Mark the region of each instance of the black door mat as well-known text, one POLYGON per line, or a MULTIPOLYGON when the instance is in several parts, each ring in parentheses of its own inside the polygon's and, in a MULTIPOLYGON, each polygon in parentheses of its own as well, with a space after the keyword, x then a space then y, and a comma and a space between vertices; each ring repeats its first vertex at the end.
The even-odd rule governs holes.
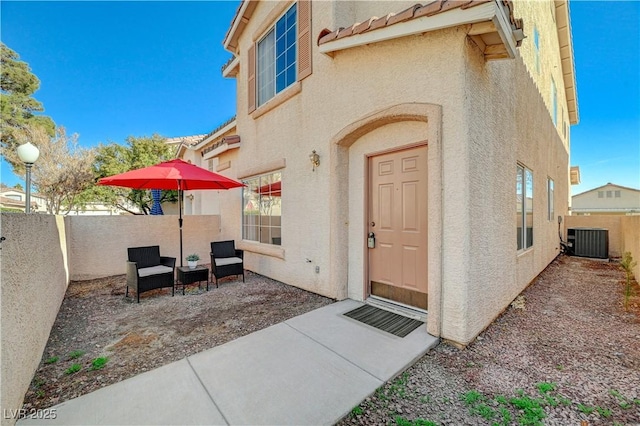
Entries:
POLYGON ((355 309, 343 314, 344 315, 371 326, 400 337, 404 337, 425 323, 424 322, 406 317, 369 305, 364 305, 355 309))

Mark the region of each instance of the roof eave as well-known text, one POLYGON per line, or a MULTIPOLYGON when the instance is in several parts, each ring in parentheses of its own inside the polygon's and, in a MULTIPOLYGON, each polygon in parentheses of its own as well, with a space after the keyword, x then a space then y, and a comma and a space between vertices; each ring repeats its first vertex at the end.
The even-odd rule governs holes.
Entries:
POLYGON ((231 62, 227 65, 226 65, 222 71, 222 76, 226 78, 235 78, 237 75, 239 67, 240 59, 239 61, 239 56, 235 56, 231 62))
POLYGON ((201 149, 212 142, 231 130, 236 127, 236 119, 224 126, 214 133, 207 136, 200 142, 193 147, 196 151, 197 150, 201 149))
POLYGON ((578 124, 579 118, 574 59, 568 0, 555 0, 556 16, 556 24, 560 49, 562 70, 566 96, 569 120, 572 125, 578 124))
POLYGON ((491 3, 490 3, 470 9, 465 10, 457 9, 452 10, 446 13, 436 15, 432 17, 426 16, 399 23, 389 26, 385 26, 372 31, 356 34, 326 42, 319 46, 319 52, 326 54, 331 54, 338 51, 369 44, 446 28, 468 23, 480 22, 490 20, 493 16, 493 7, 491 3))
POLYGON ((238 141, 231 143, 225 142, 211 151, 206 153, 202 155, 203 159, 206 160, 220 156, 221 154, 234 149, 240 148, 241 143, 239 139, 238 141))
POLYGON ((230 52, 236 54, 238 53, 238 40, 242 32, 248 23, 251 16, 257 5, 257 0, 243 0, 234 17, 231 26, 228 31, 223 42, 224 48, 230 52))

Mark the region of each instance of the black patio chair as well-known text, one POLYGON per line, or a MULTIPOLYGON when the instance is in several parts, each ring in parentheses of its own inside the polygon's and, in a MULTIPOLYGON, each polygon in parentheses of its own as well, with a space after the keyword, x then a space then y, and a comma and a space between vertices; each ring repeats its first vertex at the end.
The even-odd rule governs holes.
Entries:
POLYGON ((234 240, 229 240, 227 241, 211 242, 211 250, 210 254, 211 258, 211 271, 212 281, 215 276, 216 288, 218 285, 218 279, 228 276, 235 275, 237 276, 242 275, 243 282, 245 282, 243 259, 243 250, 235 249, 234 240))
POLYGON ((140 294, 154 289, 171 287, 173 296, 175 291, 174 284, 174 276, 176 258, 170 257, 160 256, 159 246, 148 246, 144 247, 138 247, 128 248, 127 275, 127 286, 125 297, 128 297, 129 286, 136 291, 138 304, 140 299, 140 294))

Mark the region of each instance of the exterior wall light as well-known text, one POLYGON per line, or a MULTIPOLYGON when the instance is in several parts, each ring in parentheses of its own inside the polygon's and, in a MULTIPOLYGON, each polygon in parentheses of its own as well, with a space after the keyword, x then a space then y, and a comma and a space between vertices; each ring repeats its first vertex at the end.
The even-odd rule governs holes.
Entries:
POLYGON ((17 153, 21 161, 25 164, 26 170, 26 198, 25 213, 30 213, 31 209, 30 201, 31 181, 31 169, 32 165, 36 162, 39 157, 39 149, 35 146, 29 142, 21 145, 17 148, 17 153))
POLYGON ((315 171, 316 168, 319 167, 320 163, 320 158, 319 154, 317 154, 315 150, 313 150, 309 157, 310 160, 312 164, 312 171, 315 171))

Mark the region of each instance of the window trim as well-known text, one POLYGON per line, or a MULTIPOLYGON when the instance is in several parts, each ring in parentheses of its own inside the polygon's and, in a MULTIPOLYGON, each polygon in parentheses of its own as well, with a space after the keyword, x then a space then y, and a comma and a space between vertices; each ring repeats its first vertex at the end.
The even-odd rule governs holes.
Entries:
MULTIPOLYGON (((299 53, 298 52, 298 36, 299 32, 298 25, 298 2, 293 2, 281 12, 263 32, 261 36, 254 42, 255 50, 255 105, 257 109, 264 105, 298 81, 299 81, 298 72, 299 53), (293 45, 285 48, 286 51, 292 47, 295 55, 295 61, 289 66, 293 67, 295 74, 293 81, 284 87, 279 91, 277 91, 277 55, 277 38, 276 29, 278 22, 285 18, 286 14, 293 8, 297 8, 295 12, 293 45), (274 34, 274 56, 273 60, 274 70, 274 76, 273 80, 274 90, 274 94, 260 103, 260 71, 259 64, 260 44, 273 32, 274 34)), ((285 33, 291 29, 286 27, 285 33)))
POLYGON ((547 191, 548 213, 548 221, 554 221, 555 211, 555 190, 554 181, 551 177, 547 177, 547 191))
POLYGON ((551 110, 552 120, 555 128, 556 126, 557 128, 558 118, 558 110, 557 91, 557 87, 555 81, 555 80, 552 75, 551 78, 551 92, 552 112, 551 110))
POLYGON ((534 56, 536 72, 540 74, 540 35, 538 29, 534 25, 533 36, 534 52, 534 56))
POLYGON ((312 74, 313 70, 313 57, 315 44, 313 43, 311 30, 313 17, 311 0, 303 0, 291 1, 285 0, 274 6, 262 23, 253 34, 252 41, 247 52, 247 109, 252 118, 256 119, 276 106, 284 102, 300 92, 300 82, 312 74), (296 72, 296 85, 290 85, 279 93, 289 93, 273 105, 274 98, 278 98, 278 94, 261 105, 259 113, 252 115, 258 108, 257 103, 256 56, 257 40, 262 39, 295 4, 297 8, 296 23, 297 27, 296 72), (296 88, 293 93, 289 92, 292 86, 296 88))
POLYGON ((250 114, 253 119, 257 119, 258 118, 282 104, 295 96, 300 93, 302 88, 302 84, 298 81, 297 81, 292 84, 258 107, 250 114))
POLYGON ((522 213, 519 221, 517 220, 516 232, 518 232, 518 226, 520 226, 520 235, 522 243, 522 247, 518 247, 518 240, 516 237, 516 244, 517 252, 519 253, 527 251, 533 248, 533 243, 535 239, 533 238, 534 222, 533 213, 534 187, 534 178, 533 171, 521 163, 517 163, 516 174, 516 218, 518 213, 518 206, 520 203, 522 207, 521 209, 522 213), (528 193, 527 186, 527 177, 530 176, 531 188, 531 239, 527 238, 527 213, 528 205, 526 201, 528 193), (517 183, 520 176, 522 177, 522 192, 520 201, 517 200, 518 195, 518 190, 517 183))
MULTIPOLYGON (((250 187, 247 181, 258 179, 258 188, 260 188, 261 178, 279 173, 280 175, 280 182, 282 182, 283 168, 247 176, 241 179, 242 183, 246 185, 243 189, 241 197, 241 240, 246 243, 258 245, 262 247, 281 247, 281 244, 275 244, 271 242, 265 242, 259 241, 262 233, 261 230, 263 228, 262 219, 261 206, 258 210, 259 214, 258 215, 257 228, 258 240, 250 239, 246 238, 245 221, 245 207, 248 202, 245 197, 245 193, 250 187)), ((282 233, 282 199, 280 194, 280 203, 279 201, 280 209, 280 222, 279 226, 264 225, 270 229, 275 228, 280 228, 279 238, 281 239, 282 233)), ((277 253, 285 254, 283 251, 266 250, 265 254, 267 254, 278 257, 277 253)), ((273 184, 275 182, 271 182, 269 185, 273 184)), ((269 235, 271 236, 271 231, 269 235)))

